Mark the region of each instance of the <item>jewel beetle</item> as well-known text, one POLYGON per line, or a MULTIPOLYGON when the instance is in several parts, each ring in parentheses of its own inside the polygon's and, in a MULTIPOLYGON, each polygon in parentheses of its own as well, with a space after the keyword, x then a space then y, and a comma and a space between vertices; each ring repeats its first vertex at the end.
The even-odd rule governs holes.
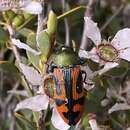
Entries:
POLYGON ((49 97, 54 99, 56 106, 56 108, 61 117, 68 125, 73 126, 77 124, 80 120, 84 110, 84 101, 85 99, 83 85, 83 73, 80 66, 81 66, 80 58, 79 58, 77 53, 73 51, 73 49, 65 47, 61 47, 63 48, 55 54, 52 59, 52 63, 49 67, 48 71, 48 75, 44 80, 44 88, 45 92, 49 97))

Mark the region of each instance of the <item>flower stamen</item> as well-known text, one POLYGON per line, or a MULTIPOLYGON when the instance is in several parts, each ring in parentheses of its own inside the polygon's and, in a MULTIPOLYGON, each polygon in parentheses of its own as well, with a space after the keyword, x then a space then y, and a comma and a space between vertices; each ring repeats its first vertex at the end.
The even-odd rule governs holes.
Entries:
POLYGON ((108 62, 113 62, 117 60, 118 58, 118 53, 119 53, 117 49, 110 44, 103 44, 103 43, 97 46, 97 54, 100 58, 101 59, 108 62))

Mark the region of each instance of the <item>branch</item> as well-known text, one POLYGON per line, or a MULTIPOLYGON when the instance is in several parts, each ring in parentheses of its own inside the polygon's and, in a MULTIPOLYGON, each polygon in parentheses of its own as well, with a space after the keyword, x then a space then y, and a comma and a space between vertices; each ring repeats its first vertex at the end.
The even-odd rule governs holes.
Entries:
MULTIPOLYGON (((39 15, 38 13, 38 21, 37 25, 38 23, 37 28, 36 40, 37 42, 38 40, 37 41, 38 38, 39 33, 43 30, 43 28, 44 24, 43 26, 44 21, 43 23, 44 19, 44 2, 40 3, 42 4, 42 11, 39 15)), ((37 43, 38 47, 39 46, 38 41, 37 43)))
MULTIPOLYGON (((93 10, 94 6, 97 1, 98 0, 89 0, 88 4, 87 5, 86 12, 85 10, 85 15, 83 16, 88 17, 92 17, 93 15, 93 10)), ((88 38, 86 36, 86 28, 85 30, 86 26, 86 23, 84 23, 83 33, 81 42, 80 49, 86 50, 88 46, 88 38)))
MULTIPOLYGON (((67 18, 64 18, 65 28, 65 34, 66 32, 65 39, 65 46, 70 47, 70 33, 69 26, 67 18)), ((62 6, 63 14, 66 10, 66 5, 65 0, 62 0, 61 2, 62 4, 62 6)))
MULTIPOLYGON (((6 99, 5 101, 5 105, 6 105, 10 102, 14 95, 13 93, 11 94, 9 94, 6 99)), ((12 91, 17 90, 17 88, 18 88, 20 83, 19 82, 19 81, 15 83, 13 87, 12 91)))
POLYGON ((19 64, 21 62, 19 53, 15 45, 12 44, 13 41, 12 40, 13 37, 15 37, 15 31, 12 26, 12 25, 7 24, 9 25, 6 26, 10 35, 11 45, 13 51, 16 58, 17 63, 19 64))

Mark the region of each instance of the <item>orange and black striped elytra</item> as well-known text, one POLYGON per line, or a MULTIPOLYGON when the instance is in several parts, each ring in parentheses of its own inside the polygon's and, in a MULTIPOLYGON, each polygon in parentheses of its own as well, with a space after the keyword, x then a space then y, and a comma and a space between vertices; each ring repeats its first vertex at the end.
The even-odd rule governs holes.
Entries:
MULTIPOLYGON (((53 84, 51 88, 53 89, 53 92, 50 93, 51 89, 49 92, 50 94, 50 95, 48 94, 51 98, 53 94, 53 99, 55 100, 56 106, 57 109, 60 115, 65 122, 70 125, 76 125, 81 118, 83 112, 84 104, 84 92, 83 87, 82 72, 79 65, 75 65, 77 66, 66 68, 54 68, 53 72, 53 76, 49 77, 53 80, 50 80, 53 84)), ((48 93, 47 89, 46 91, 46 93, 48 93)), ((49 91, 49 87, 48 89, 49 91)))
MULTIPOLYGON (((46 84, 44 87, 45 87, 45 91, 50 97, 54 99, 56 106, 58 112, 64 121, 71 126, 74 125, 76 125, 80 120, 83 113, 84 107, 84 94, 83 83, 82 72, 78 61, 77 64, 72 64, 68 66, 64 66, 64 63, 62 63, 62 67, 60 61, 58 61, 58 65, 54 66, 50 73, 52 74, 47 78, 49 80, 45 80, 46 84), (49 82, 49 85, 46 83, 49 82), (59 64, 60 62, 60 66, 58 66, 59 64)), ((71 52, 67 51, 65 52, 61 52, 60 54, 61 56, 61 53, 64 54, 63 56, 67 55, 67 58, 66 57, 63 59, 58 58, 58 60, 60 60, 63 62, 65 58, 66 59, 69 58, 69 55, 73 55, 71 52)), ((76 63, 75 60, 74 62, 76 63)), ((65 65, 67 64, 66 62, 65 65)), ((59 55, 58 56, 59 58, 59 55)), ((69 62, 70 64, 70 61, 69 62)))

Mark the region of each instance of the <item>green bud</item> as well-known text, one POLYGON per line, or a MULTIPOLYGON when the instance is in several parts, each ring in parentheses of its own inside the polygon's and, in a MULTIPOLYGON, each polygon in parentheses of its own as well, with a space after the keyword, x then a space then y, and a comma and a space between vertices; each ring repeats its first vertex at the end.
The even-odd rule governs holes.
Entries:
POLYGON ((6 11, 2 12, 2 15, 5 21, 8 22, 12 21, 13 19, 16 15, 16 13, 15 13, 11 10, 6 11))
POLYGON ((47 31, 49 35, 51 35, 55 33, 56 32, 57 24, 57 18, 56 14, 52 11, 51 10, 48 17, 47 26, 47 31))
POLYGON ((13 20, 12 24, 14 27, 18 27, 24 23, 25 19, 23 15, 17 15, 13 20))
POLYGON ((5 13, 6 18, 10 20, 14 20, 13 19, 16 15, 16 13, 11 10, 7 11, 5 13))

